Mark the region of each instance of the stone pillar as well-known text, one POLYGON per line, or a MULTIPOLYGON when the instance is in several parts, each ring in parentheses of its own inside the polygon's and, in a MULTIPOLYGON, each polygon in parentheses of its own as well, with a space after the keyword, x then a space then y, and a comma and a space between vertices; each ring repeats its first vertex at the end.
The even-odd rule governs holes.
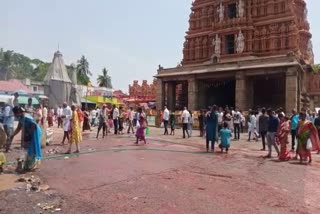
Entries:
POLYGON ((164 105, 165 95, 165 85, 164 81, 160 80, 162 79, 157 79, 157 87, 156 96, 157 94, 156 101, 156 106, 157 110, 161 110, 162 109, 164 105))
POLYGON ((287 69, 286 76, 286 82, 285 80, 286 88, 285 86, 286 90, 285 94, 286 94, 285 100, 286 98, 285 105, 285 110, 287 114, 291 112, 292 109, 300 110, 296 108, 298 108, 299 97, 298 96, 298 75, 297 68, 295 67, 291 67, 287 69))
POLYGON ((206 84, 204 82, 200 81, 198 83, 198 100, 197 98, 198 104, 198 108, 201 109, 207 109, 208 105, 207 107, 207 99, 206 94, 207 96, 206 89, 207 91, 206 84))
POLYGON ((198 110, 198 104, 197 100, 198 92, 198 87, 197 80, 194 78, 190 78, 188 81, 188 110, 194 111, 198 110))
POLYGON ((167 105, 169 106, 167 106, 170 111, 175 111, 176 103, 176 82, 168 82, 167 95, 167 105))
POLYGON ((244 111, 246 111, 249 109, 248 104, 248 97, 247 82, 244 72, 238 72, 236 75, 235 100, 235 106, 244 111))

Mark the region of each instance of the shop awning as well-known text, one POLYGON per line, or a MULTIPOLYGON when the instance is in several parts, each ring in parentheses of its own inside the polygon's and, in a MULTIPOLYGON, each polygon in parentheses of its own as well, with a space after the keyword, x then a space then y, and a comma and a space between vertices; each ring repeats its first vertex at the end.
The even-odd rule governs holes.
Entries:
MULTIPOLYGON (((19 96, 18 99, 18 103, 24 105, 28 104, 28 101, 29 97, 25 96, 19 96)), ((32 105, 39 105, 39 103, 38 99, 37 99, 33 97, 32 98, 32 105)))
POLYGON ((120 105, 119 100, 116 98, 109 98, 101 96, 88 96, 83 99, 85 99, 94 103, 99 104, 105 104, 120 105))

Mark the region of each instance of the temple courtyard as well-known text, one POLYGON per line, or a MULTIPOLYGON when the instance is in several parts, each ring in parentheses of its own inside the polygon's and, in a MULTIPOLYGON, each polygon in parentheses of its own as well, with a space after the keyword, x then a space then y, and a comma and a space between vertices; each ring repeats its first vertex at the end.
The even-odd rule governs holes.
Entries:
MULTIPOLYGON (((301 165, 297 161, 279 162, 276 157, 272 159, 264 159, 265 152, 261 151, 261 142, 247 142, 247 134, 243 134, 240 141, 232 141, 232 147, 228 154, 221 154, 217 148, 214 154, 205 152, 205 139, 198 137, 199 131, 193 131, 194 138, 182 139, 181 130, 176 130, 176 136, 162 136, 163 129, 152 128, 148 137, 148 145, 134 145, 135 139, 133 135, 127 135, 115 136, 111 134, 105 139, 95 140, 96 131, 83 133, 83 141, 80 155, 64 155, 63 152, 67 150, 67 146, 59 146, 62 136, 62 129, 54 128, 54 141, 56 145, 48 146, 43 149, 44 159, 39 169, 32 173, 21 175, 13 173, 15 165, 14 161, 20 152, 16 147, 8 156, 8 166, 6 166, 5 173, 0 175, 0 213, 142 213, 295 213, 318 213, 320 206, 320 155, 313 154, 314 159, 312 165, 301 165)), ((14 146, 19 147, 17 140, 14 146)))

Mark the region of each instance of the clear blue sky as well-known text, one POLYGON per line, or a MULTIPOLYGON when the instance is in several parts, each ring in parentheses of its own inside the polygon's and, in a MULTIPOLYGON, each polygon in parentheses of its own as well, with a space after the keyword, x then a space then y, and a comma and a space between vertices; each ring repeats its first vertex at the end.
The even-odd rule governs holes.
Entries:
MULTIPOLYGON (((185 32, 188 27, 188 19, 190 11, 191 0, 164 0, 158 1, 150 0, 30 0, 0 0, 1 11, 0 16, 0 47, 22 53, 30 57, 37 58, 47 61, 51 61, 59 42, 60 50, 64 56, 65 61, 69 64, 76 61, 84 54, 89 60, 91 70, 94 74, 92 78, 94 83, 102 68, 106 67, 112 77, 114 87, 127 91, 128 85, 135 79, 139 80, 146 79, 151 81, 153 76, 156 72, 158 64, 167 67, 176 66, 182 57, 182 48, 185 32)), ((316 62, 320 62, 320 32, 319 23, 320 17, 319 12, 320 0, 307 0, 309 11, 309 20, 311 24, 316 62)))

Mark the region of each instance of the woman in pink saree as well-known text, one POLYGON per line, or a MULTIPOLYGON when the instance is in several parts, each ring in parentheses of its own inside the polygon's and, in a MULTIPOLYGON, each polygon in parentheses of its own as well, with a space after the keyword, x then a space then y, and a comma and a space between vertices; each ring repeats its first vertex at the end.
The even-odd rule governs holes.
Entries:
POLYGON ((136 143, 134 144, 138 144, 139 141, 144 141, 144 142, 146 145, 145 130, 147 126, 147 122, 145 113, 142 110, 142 108, 139 108, 137 112, 139 113, 139 120, 138 118, 139 123, 139 127, 137 128, 136 135, 136 143))
POLYGON ((279 114, 280 124, 277 133, 277 142, 279 146, 280 144, 280 151, 279 160, 283 161, 287 161, 291 159, 291 155, 289 149, 287 148, 288 140, 288 135, 290 132, 290 125, 287 117, 283 117, 285 116, 281 114, 279 114))
POLYGON ((318 133, 316 128, 311 121, 307 120, 306 119, 306 113, 300 113, 300 119, 297 130, 297 140, 298 138, 297 155, 298 155, 300 159, 300 163, 302 163, 302 161, 306 161, 308 160, 310 164, 312 162, 311 151, 315 151, 315 150, 319 152, 320 150, 319 140, 318 133), (312 145, 310 147, 308 144, 309 139, 310 140, 312 145))

